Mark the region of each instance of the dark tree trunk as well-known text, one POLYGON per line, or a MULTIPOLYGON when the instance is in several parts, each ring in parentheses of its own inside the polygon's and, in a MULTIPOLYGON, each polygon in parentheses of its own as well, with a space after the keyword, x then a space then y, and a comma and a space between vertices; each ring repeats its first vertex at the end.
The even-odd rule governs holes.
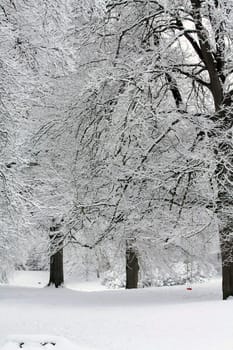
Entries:
POLYGON ((136 249, 128 245, 126 249, 126 289, 128 289, 137 288, 138 284, 138 277, 139 267, 138 258, 137 254, 136 249))
POLYGON ((226 300, 229 296, 233 296, 233 262, 225 264, 223 261, 222 268, 222 284, 223 300, 226 300))
POLYGON ((232 230, 231 227, 233 226, 228 226, 231 231, 221 230, 220 232, 221 246, 222 268, 222 284, 223 300, 226 300, 229 296, 233 296, 233 239, 231 235, 232 230))
MULTIPOLYGON (((230 140, 223 136, 221 142, 216 143, 217 146, 216 153, 217 166, 215 174, 218 186, 217 209, 217 215, 219 222, 219 228, 220 244, 222 263, 222 291, 224 300, 233 295, 233 224, 233 216, 232 218, 233 200, 232 196, 233 190, 233 152, 233 148, 230 140)), ((226 134, 224 128, 221 129, 222 135, 226 134)), ((227 131, 227 122, 225 122, 226 129, 227 131)))
POLYGON ((50 250, 51 248, 50 265, 50 277, 48 286, 54 286, 57 288, 63 285, 64 281, 63 264, 63 242, 62 238, 63 238, 62 234, 59 232, 55 232, 59 230, 59 226, 54 226, 50 228, 50 237, 51 245, 50 250))
POLYGON ((233 200, 232 196, 233 190, 233 149, 232 142, 227 136, 223 136, 228 129, 227 119, 230 116, 226 116, 225 129, 222 127, 221 133, 222 135, 221 142, 216 143, 217 146, 216 153, 217 166, 216 171, 216 178, 218 186, 217 209, 217 214, 219 222, 219 227, 220 243, 222 263, 222 291, 224 300, 233 295, 233 219, 232 214, 233 210, 233 200))
POLYGON ((50 273, 49 286, 53 285, 57 288, 63 285, 64 281, 63 264, 63 251, 61 248, 60 250, 50 257, 50 273))

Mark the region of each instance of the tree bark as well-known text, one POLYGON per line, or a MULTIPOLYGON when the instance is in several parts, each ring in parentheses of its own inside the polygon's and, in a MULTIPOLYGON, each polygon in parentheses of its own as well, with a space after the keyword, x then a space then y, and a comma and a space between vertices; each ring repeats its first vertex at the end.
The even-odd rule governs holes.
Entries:
POLYGON ((126 289, 130 289, 137 288, 138 286, 138 277, 139 267, 138 258, 137 254, 136 249, 131 246, 127 244, 126 251, 126 289))
POLYGON ((222 256, 222 284, 223 300, 226 300, 229 296, 233 296, 233 245, 233 240, 231 239, 227 244, 225 243, 221 250, 222 256))
POLYGON ((229 108, 228 104, 223 104, 222 107, 223 111, 220 115, 218 127, 216 129, 216 135, 220 137, 216 141, 215 153, 217 165, 215 173, 215 177, 217 181, 218 188, 217 203, 217 215, 219 222, 219 228, 220 244, 222 263, 222 291, 224 300, 233 295, 233 215, 232 217, 233 209, 233 199, 232 195, 233 191, 233 147, 231 137, 231 130, 233 117, 231 113, 227 112, 229 108))
POLYGON ((64 282, 63 261, 63 246, 62 235, 59 231, 58 233, 59 227, 58 225, 50 228, 50 237, 51 245, 50 250, 51 248, 50 265, 50 276, 48 286, 54 286, 57 288, 62 286, 64 282))
POLYGON ((218 212, 218 216, 220 220, 220 245, 221 249, 222 269, 222 292, 223 300, 226 300, 229 296, 233 296, 233 234, 232 236, 233 228, 233 221, 232 217, 229 217, 226 212, 227 206, 223 206, 222 213, 218 212))

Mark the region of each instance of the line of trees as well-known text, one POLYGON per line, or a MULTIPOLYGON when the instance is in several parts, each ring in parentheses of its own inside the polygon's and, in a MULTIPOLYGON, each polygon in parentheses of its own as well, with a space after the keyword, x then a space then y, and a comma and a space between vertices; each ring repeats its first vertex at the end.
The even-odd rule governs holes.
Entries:
MULTIPOLYGON (((222 261, 223 299, 233 295, 232 176, 232 62, 233 2, 212 0, 177 0, 170 2, 163 0, 114 0, 82 2, 55 0, 46 6, 40 0, 36 6, 31 1, 5 2, 0 7, 0 15, 5 24, 5 29, 13 33, 7 42, 14 53, 13 62, 24 68, 22 77, 29 77, 27 97, 24 110, 16 90, 14 102, 22 115, 17 120, 27 119, 26 125, 31 131, 25 133, 25 125, 16 133, 14 124, 8 123, 22 145, 14 157, 5 162, 2 175, 11 172, 11 181, 16 181, 24 190, 13 187, 13 198, 20 198, 20 207, 25 219, 22 227, 28 231, 43 232, 50 229, 51 251, 51 267, 57 269, 56 260, 58 252, 62 258, 62 250, 81 249, 101 252, 101 258, 119 253, 125 262, 126 288, 137 288, 139 271, 146 268, 149 260, 161 268, 175 262, 193 260, 201 262, 208 253, 209 242, 214 243, 219 238, 222 261), (62 218, 63 222, 58 231, 53 229, 52 218, 62 218), (36 16, 32 18, 29 12, 32 8, 36 16)), ((62 273, 51 272, 50 284, 63 284, 62 273)), ((15 74, 6 72, 9 92, 16 87, 15 74)), ((1 113, 15 114, 15 109, 5 103, 1 113)), ((6 137, 1 126, 1 140, 6 137)), ((2 54, 10 50, 3 47, 2 54)))

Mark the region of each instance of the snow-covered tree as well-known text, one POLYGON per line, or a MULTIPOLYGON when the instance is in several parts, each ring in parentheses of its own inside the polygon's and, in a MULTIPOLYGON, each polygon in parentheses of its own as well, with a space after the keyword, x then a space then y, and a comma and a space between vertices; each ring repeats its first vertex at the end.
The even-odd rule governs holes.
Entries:
MULTIPOLYGON (((71 216, 72 230, 77 232, 79 238, 74 238, 77 244, 92 248, 107 240, 122 241, 127 251, 125 257, 130 256, 128 263, 141 255, 153 245, 155 254, 167 256, 176 250, 177 259, 190 257, 199 251, 203 256, 204 242, 209 240, 212 229, 216 230, 212 214, 209 209, 214 198, 213 184, 209 181, 214 173, 214 158, 207 147, 209 142, 203 139, 203 132, 208 126, 208 122, 197 108, 203 100, 196 91, 197 83, 175 68, 174 60, 181 61, 182 67, 187 68, 185 60, 190 58, 190 49, 176 33, 175 27, 170 23, 175 7, 165 7, 156 2, 113 2, 108 3, 104 24, 97 27, 94 36, 101 49, 93 64, 89 81, 78 102, 73 105, 71 116, 71 124, 75 120, 77 133, 76 158, 74 173, 77 192, 76 202, 71 216), (202 211, 202 219, 197 222, 202 211), (196 245, 195 253, 191 250, 196 245)), ((211 108, 210 95, 206 92, 204 110, 211 108)), ((138 263, 135 259, 136 271, 138 263)))
MULTIPOLYGON (((43 189, 43 179, 49 180, 49 170, 41 167, 36 157, 34 143, 37 132, 45 123, 52 123, 51 113, 46 115, 50 106, 46 105, 47 98, 53 94, 56 79, 73 70, 73 48, 70 36, 73 29, 70 4, 66 1, 55 1, 47 4, 43 1, 6 1, 1 1, 0 12, 1 25, 0 32, 1 50, 0 48, 1 70, 1 157, 0 159, 1 171, 1 245, 6 253, 1 255, 3 272, 7 261, 13 266, 26 258, 25 252, 33 235, 39 224, 35 214, 41 212, 37 215, 42 217, 46 206, 45 197, 42 204, 36 197, 36 192, 40 182, 41 193, 43 189), (39 173, 41 169, 42 178, 38 179, 35 175, 39 173), (16 252, 11 254, 11 246, 16 252), (29 239, 28 244, 24 243, 29 239)), ((53 114, 53 123, 55 119, 53 114)))
MULTIPOLYGON (((110 255, 115 256, 126 271, 126 286, 137 287, 139 267, 141 281, 147 275, 149 261, 158 269, 170 268, 176 262, 204 261, 211 242, 216 242, 216 213, 218 218, 223 262, 223 298, 233 293, 230 276, 232 268, 231 215, 231 62, 232 3, 228 2, 190 0, 160 1, 77 1, 54 0, 48 3, 41 1, 3 1, 0 7, 0 15, 4 25, 1 29, 2 83, 2 102, 1 143, 4 147, 1 157, 4 194, 1 200, 8 201, 10 210, 17 208, 17 229, 12 229, 13 237, 20 237, 18 233, 34 233, 35 240, 40 240, 40 235, 48 236, 41 241, 49 243, 49 234, 55 222, 59 224, 58 236, 53 234, 50 252, 52 256, 65 248, 64 254, 75 246, 90 250, 92 258, 99 266, 112 266, 116 263, 110 255)), ((9 228, 9 217, 3 212, 5 227, 9 228)))
MULTIPOLYGON (((219 222, 223 270, 223 299, 233 294, 232 276, 232 241, 231 237, 232 207, 231 199, 232 195, 232 168, 231 110, 232 22, 232 2, 206 1, 193 0, 168 2, 162 1, 123 2, 113 1, 108 2, 110 30, 105 34, 112 40, 117 37, 115 48, 114 69, 124 71, 122 86, 123 94, 126 90, 126 86, 131 85, 135 95, 145 93, 145 82, 155 117, 157 118, 157 131, 161 125, 158 116, 162 116, 162 123, 166 123, 168 132, 159 132, 164 143, 173 133, 178 142, 174 145, 182 155, 178 162, 176 157, 172 156, 175 168, 167 167, 173 174, 174 185, 170 189, 172 206, 176 201, 181 208, 193 201, 194 205, 202 203, 208 210, 212 208, 217 215, 219 222), (190 191, 200 174, 205 174, 204 183, 209 178, 209 188, 204 189, 201 199, 196 192, 195 199, 190 191), (186 144, 186 152, 181 151, 184 145, 179 133, 186 130, 185 136, 191 131, 186 144), (117 30, 114 31, 113 22, 116 23, 117 30), (170 97, 173 96, 175 108, 170 97)), ((149 157, 156 151, 152 143, 149 157)), ((140 105, 146 110, 146 104, 140 101, 140 105)), ((180 217, 181 210, 177 209, 180 217)))

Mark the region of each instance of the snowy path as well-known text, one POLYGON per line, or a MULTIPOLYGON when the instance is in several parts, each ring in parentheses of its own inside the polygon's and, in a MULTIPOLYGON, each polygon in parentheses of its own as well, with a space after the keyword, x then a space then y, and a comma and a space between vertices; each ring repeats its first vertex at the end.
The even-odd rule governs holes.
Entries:
POLYGON ((84 292, 62 289, 57 290, 49 288, 28 288, 8 286, 0 286, 0 340, 10 334, 44 334, 59 335, 74 341, 78 344, 77 350, 87 349, 100 350, 190 350, 233 350, 233 300, 221 302, 220 281, 216 280, 205 284, 194 286, 193 291, 186 291, 185 286, 146 289, 129 291, 112 291, 84 292))

